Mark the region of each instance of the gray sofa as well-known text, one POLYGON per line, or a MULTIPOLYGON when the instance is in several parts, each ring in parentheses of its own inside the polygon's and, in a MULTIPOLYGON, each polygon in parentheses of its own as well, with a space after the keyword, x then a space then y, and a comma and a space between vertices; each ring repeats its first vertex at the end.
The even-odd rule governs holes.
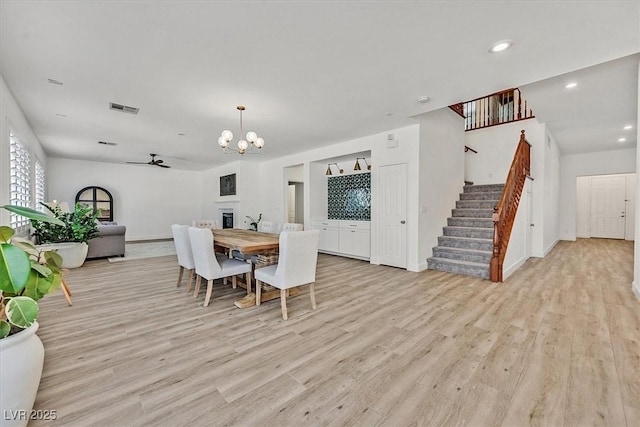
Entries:
POLYGON ((92 239, 88 242, 88 250, 87 259, 105 257, 124 256, 125 252, 125 240, 126 226, 122 225, 119 225, 115 222, 104 223, 104 222, 97 226, 99 234, 99 237, 92 239))

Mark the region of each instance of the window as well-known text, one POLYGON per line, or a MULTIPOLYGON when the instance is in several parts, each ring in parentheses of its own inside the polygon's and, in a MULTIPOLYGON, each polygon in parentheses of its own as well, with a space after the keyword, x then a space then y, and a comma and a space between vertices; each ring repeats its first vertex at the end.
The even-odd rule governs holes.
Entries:
POLYGON ((40 204, 45 202, 46 186, 45 171, 41 163, 37 159, 35 162, 35 209, 44 212, 45 208, 40 204))
MULTIPOLYGON (((10 136, 10 180, 11 184, 10 195, 10 204, 18 206, 31 207, 30 167, 30 158, 29 153, 21 142, 11 133, 10 136)), ((10 213, 10 226, 17 231, 21 231, 27 228, 29 220, 22 216, 10 213)))
POLYGON ((99 214, 97 218, 100 221, 113 221, 113 198, 109 191, 101 187, 93 186, 82 188, 77 194, 75 200, 76 204, 82 204, 80 205, 91 207, 94 211, 99 210, 99 214))

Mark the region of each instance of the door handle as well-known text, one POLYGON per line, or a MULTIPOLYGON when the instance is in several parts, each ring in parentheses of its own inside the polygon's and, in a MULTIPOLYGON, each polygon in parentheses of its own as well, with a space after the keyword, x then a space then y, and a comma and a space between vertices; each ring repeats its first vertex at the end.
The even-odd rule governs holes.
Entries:
POLYGON ((405 224, 407 222, 405 220, 401 220, 400 222, 401 224, 405 224))

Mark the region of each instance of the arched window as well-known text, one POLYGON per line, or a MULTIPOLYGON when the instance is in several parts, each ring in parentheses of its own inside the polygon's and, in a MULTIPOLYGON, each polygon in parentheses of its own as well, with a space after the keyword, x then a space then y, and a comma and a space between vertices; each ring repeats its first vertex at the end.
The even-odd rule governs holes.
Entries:
POLYGON ((95 210, 99 209, 101 214, 96 218, 100 221, 113 221, 113 198, 109 191, 101 187, 94 186, 90 186, 84 188, 77 193, 75 200, 76 204, 79 203, 91 207, 95 210))

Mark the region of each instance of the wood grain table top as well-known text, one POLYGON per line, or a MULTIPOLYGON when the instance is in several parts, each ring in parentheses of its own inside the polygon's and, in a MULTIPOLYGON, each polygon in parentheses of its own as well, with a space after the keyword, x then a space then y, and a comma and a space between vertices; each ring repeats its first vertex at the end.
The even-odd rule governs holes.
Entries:
POLYGON ((213 229, 214 239, 214 244, 223 247, 233 250, 238 250, 245 254, 255 254, 268 252, 277 250, 279 247, 279 234, 259 232, 249 230, 237 229, 213 229))

